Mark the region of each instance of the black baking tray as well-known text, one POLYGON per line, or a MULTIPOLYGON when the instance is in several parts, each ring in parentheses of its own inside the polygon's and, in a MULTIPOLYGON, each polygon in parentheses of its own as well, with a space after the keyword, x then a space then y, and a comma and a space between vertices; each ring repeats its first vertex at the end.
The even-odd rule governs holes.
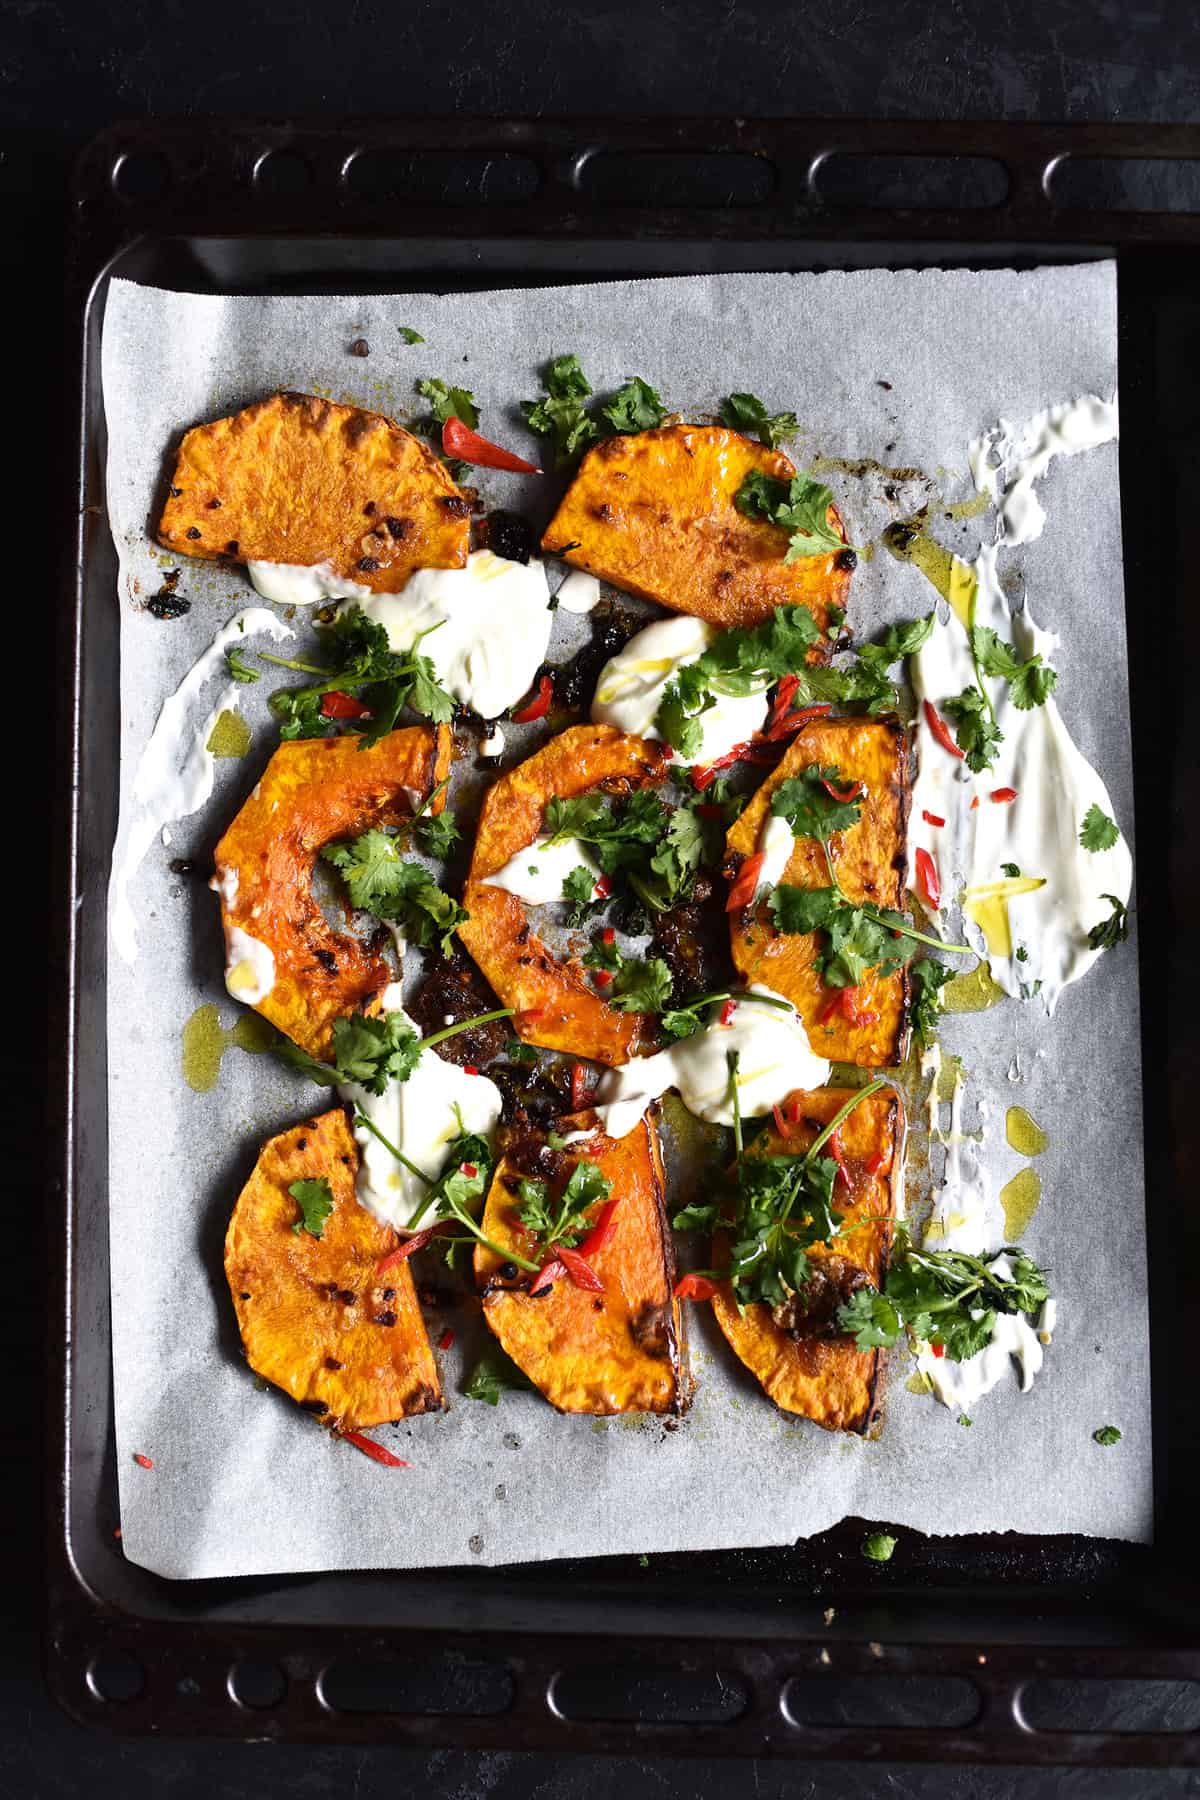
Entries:
MULTIPOLYGON (((53 1692, 75 1718, 112 1730, 334 1742, 911 1760, 1160 1765, 1200 1763, 1200 1584, 1194 1540, 1200 1490, 1191 1342, 1200 1284, 1195 1031, 1200 982, 1183 928, 1197 908, 1199 767, 1190 732, 1190 628, 1200 545, 1200 130, 1191 127, 856 124, 804 121, 458 120, 337 122, 152 122, 112 128, 86 150, 76 174, 68 296, 69 444, 77 444, 77 522, 60 600, 62 662, 74 675, 60 715, 56 919, 64 978, 53 998, 56 1052, 48 1093, 60 1097, 47 1239, 50 1271, 48 1673, 53 1692), (905 1530, 891 1564, 864 1562, 857 1520, 784 1550, 598 1559, 516 1567, 170 1583, 138 1569, 120 1554, 112 1424, 106 1199, 105 890, 118 809, 117 564, 105 522, 99 340, 110 276, 208 292, 444 290, 717 270, 1015 265, 1119 257, 1123 512, 1135 755, 1156 1496, 1155 1546, 1005 1535, 937 1540, 905 1530)), ((1075 1044, 1083 1117, 1096 1045, 1075 1044)))

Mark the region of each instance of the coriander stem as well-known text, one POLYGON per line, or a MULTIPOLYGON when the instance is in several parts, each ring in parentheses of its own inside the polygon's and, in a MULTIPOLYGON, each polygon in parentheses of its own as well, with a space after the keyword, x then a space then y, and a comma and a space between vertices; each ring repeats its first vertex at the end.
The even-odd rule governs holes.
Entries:
POLYGON ((833 860, 828 838, 822 838, 821 841, 831 885, 836 892, 844 898, 833 860))
POLYGON ((458 1207, 452 1205, 451 1216, 481 1243, 505 1262, 512 1262, 532 1273, 540 1272, 540 1265, 525 1258, 513 1251, 497 1244, 485 1234, 469 1215, 458 1207))
POLYGON ((456 1023, 420 1040, 420 1050, 432 1048, 460 1033, 495 1020, 513 1016, 515 1008, 500 1008, 456 1023))
POLYGON ((865 903, 862 907, 863 912, 885 928, 933 947, 955 953, 976 954, 971 946, 954 944, 923 933, 904 923, 896 923, 882 915, 878 910, 865 903))
POLYGON ((320 676, 326 676, 330 674, 330 670, 326 667, 319 666, 293 659, 284 659, 269 653, 260 651, 255 653, 260 660, 295 672, 320 676))
MULTIPOLYGON (((354 1117, 354 1123, 363 1125, 396 1159, 408 1171, 430 1187, 434 1185, 433 1179, 408 1158, 386 1137, 364 1111, 356 1109, 354 1117)), ((417 1214, 411 1222, 416 1223, 417 1214)))
POLYGON ((743 1152, 743 1139, 738 1078, 739 1051, 727 1052, 727 1061, 730 1077, 736 1157, 740 1162, 743 1152))
POLYGON ((805 1162, 811 1162, 854 1109, 863 1101, 873 1094, 889 1086, 888 1080, 878 1078, 860 1089, 843 1105, 810 1146, 805 1156, 805 1162))
POLYGON ((978 662, 974 641, 978 587, 977 582, 968 607, 968 639, 977 685, 987 706, 993 728, 999 729, 992 700, 984 681, 978 662))

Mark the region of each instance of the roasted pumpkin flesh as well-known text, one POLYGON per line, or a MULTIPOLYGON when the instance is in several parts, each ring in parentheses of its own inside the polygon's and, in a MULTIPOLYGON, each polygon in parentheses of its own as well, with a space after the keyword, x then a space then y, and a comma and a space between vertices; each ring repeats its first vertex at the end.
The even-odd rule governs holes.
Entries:
MULTIPOLYGON (((858 823, 835 835, 830 847, 839 882, 848 899, 902 911, 905 899, 905 850, 909 802, 908 745, 904 730, 895 720, 816 719, 801 729, 778 766, 761 785, 727 835, 728 873, 757 850, 773 794, 780 784, 806 766, 836 767, 844 787, 865 784, 858 823)), ((907 975, 867 973, 856 992, 857 1023, 836 1006, 837 990, 825 986, 815 965, 819 934, 787 934, 776 931, 764 892, 756 904, 730 915, 733 961, 748 983, 762 983, 792 1002, 802 1017, 814 1052, 828 1059, 872 1068, 900 1064, 906 1051, 907 975)), ((822 846, 816 839, 796 838, 781 883, 802 887, 828 887, 829 877, 822 846)))
MULTIPOLYGON (((680 425, 607 438, 588 453, 541 541, 544 548, 624 590, 723 628, 760 623, 778 605, 805 605, 826 631, 831 607, 846 609, 853 559, 836 552, 785 562, 790 533, 768 522, 743 515, 734 500, 746 477, 755 471, 787 481, 797 472, 789 458, 724 427, 680 425)), ((829 527, 845 536, 836 507, 828 506, 829 527)))
POLYGON ((578 961, 558 962, 531 929, 524 902, 508 890, 487 885, 486 878, 498 872, 542 831, 546 803, 555 796, 571 797, 597 788, 618 795, 663 779, 667 763, 660 745, 601 725, 582 725, 565 730, 535 754, 496 781, 484 799, 463 904, 471 917, 459 930, 459 938, 505 1006, 514 1008, 513 1028, 526 1042, 616 1066, 636 1053, 648 1026, 644 1015, 623 1013, 597 995, 578 961))
MULTIPOLYGON (((864 1432, 874 1419, 883 1373, 883 1351, 857 1349, 851 1336, 807 1333, 801 1318, 797 1336, 777 1323, 770 1306, 755 1302, 739 1313, 730 1283, 724 1282, 712 1301, 718 1325, 736 1354, 780 1409, 803 1416, 830 1430, 864 1432)), ((904 1148, 904 1114, 900 1096, 886 1088, 861 1101, 840 1127, 839 1140, 849 1185, 838 1175, 833 1202, 849 1229, 831 1246, 815 1246, 809 1253, 816 1280, 845 1279, 847 1268, 861 1271, 875 1287, 884 1279, 892 1235, 904 1148)), ((786 1139, 771 1128, 756 1139, 750 1154, 776 1155, 803 1152, 849 1098, 853 1090, 826 1088, 792 1095, 781 1112, 788 1119, 796 1109, 800 1118, 786 1139)), ((728 1244, 719 1235, 714 1244, 715 1267, 727 1266, 728 1244)))
MULTIPOLYGON (((246 1001, 310 1054, 323 1058, 329 1048, 334 1020, 359 1008, 392 979, 387 963, 356 938, 332 929, 311 890, 316 855, 326 843, 405 820, 449 775, 453 740, 447 726, 409 728, 390 733, 366 750, 355 735, 286 742, 275 751, 260 781, 216 847, 216 882, 227 946, 229 991, 246 1001), (263 993, 264 952, 269 954, 274 980, 263 993)), ((444 803, 440 794, 431 807, 438 812, 444 803)))
MULTIPOLYGON (((602 1415, 681 1412, 691 1392, 682 1362, 679 1304, 673 1299, 674 1257, 664 1206, 663 1169, 656 1125, 648 1117, 618 1142, 599 1133, 579 1147, 579 1154, 598 1165, 611 1184, 610 1199, 618 1200, 609 1241, 587 1259, 605 1287, 600 1295, 559 1277, 548 1293, 531 1296, 527 1290, 534 1277, 521 1270, 514 1279, 500 1275, 505 1259, 481 1244, 475 1252, 475 1270, 485 1318, 505 1351, 560 1412, 602 1415)), ((483 1231, 498 1246, 529 1257, 530 1240, 516 1212, 522 1171, 513 1160, 501 1158, 486 1201, 483 1231)), ((566 1180, 579 1157, 563 1156, 557 1180, 566 1180)), ((562 1132, 587 1124, 586 1114, 559 1123, 562 1132)), ((599 1203, 587 1222, 594 1223, 599 1203)))
POLYGON ((308 566, 329 564, 335 574, 376 592, 398 592, 417 567, 464 567, 468 552, 470 506, 430 447, 380 414, 302 394, 279 393, 234 415, 195 427, 183 439, 158 528, 158 542, 178 555, 234 562, 263 561, 308 566))
POLYGON ((442 1391, 407 1261, 377 1272, 377 1265, 396 1245, 395 1235, 358 1203, 354 1189, 359 1156, 343 1110, 335 1109, 268 1140, 235 1206, 225 1240, 225 1268, 248 1364, 258 1375, 278 1386, 335 1430, 350 1431, 442 1408, 442 1391), (334 1202, 318 1237, 294 1228, 303 1215, 290 1185, 325 1178, 334 1202))

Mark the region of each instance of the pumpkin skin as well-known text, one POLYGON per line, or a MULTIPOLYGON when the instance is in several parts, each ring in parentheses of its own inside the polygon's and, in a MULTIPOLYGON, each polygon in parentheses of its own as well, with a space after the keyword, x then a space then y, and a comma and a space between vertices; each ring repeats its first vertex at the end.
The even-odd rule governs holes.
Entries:
MULTIPOLYGON (((312 893, 312 872, 323 845, 381 825, 398 825, 414 811, 450 773, 453 737, 445 725, 404 729, 390 733, 369 749, 360 749, 356 735, 285 742, 273 754, 263 776, 216 847, 214 880, 228 949, 234 927, 268 949, 274 958, 274 984, 253 1007, 312 1056, 327 1058, 335 1019, 357 1010, 392 979, 387 963, 357 939, 331 928, 312 893)), ((441 811, 445 797, 439 795, 431 810, 441 811)))
MULTIPOLYGON (((599 1131, 574 1154, 563 1154, 559 1179, 563 1181, 582 1156, 597 1164, 612 1184, 611 1197, 620 1196, 611 1239, 588 1259, 605 1286, 604 1295, 593 1294, 560 1277, 547 1293, 531 1297, 527 1290, 534 1277, 522 1270, 513 1281, 499 1276, 505 1259, 481 1244, 475 1250, 475 1271, 485 1319, 506 1352, 559 1412, 608 1416, 629 1412, 680 1413, 689 1403, 691 1384, 684 1368, 679 1303, 673 1298, 674 1256, 665 1213, 663 1171, 656 1125, 648 1116, 622 1140, 612 1140, 599 1131)), ((516 1214, 516 1190, 522 1174, 506 1156, 498 1164, 485 1206, 483 1231, 499 1246, 528 1256, 530 1242, 516 1214)), ((589 1114, 558 1122, 562 1131, 587 1127, 589 1114)), ((588 1218, 594 1224, 599 1204, 588 1218)))
POLYGON ((233 415, 192 428, 183 438, 158 527, 158 542, 179 555, 230 562, 264 561, 309 566, 328 564, 336 574, 376 592, 397 592, 417 567, 464 567, 468 555, 470 506, 430 447, 380 414, 302 394, 280 392, 233 415))
MULTIPOLYGON (((717 1323, 733 1350, 781 1410, 808 1418, 826 1429, 864 1434, 874 1423, 882 1387, 886 1353, 880 1349, 859 1351, 849 1335, 795 1339, 775 1323, 770 1306, 756 1302, 739 1314, 730 1282, 721 1282, 712 1303, 717 1323)), ((864 1272, 877 1288, 885 1276, 903 1167, 905 1119, 901 1096, 889 1087, 861 1101, 839 1129, 839 1139, 851 1183, 849 1193, 839 1176, 833 1203, 848 1223, 860 1218, 865 1222, 837 1240, 836 1255, 864 1272), (867 1166, 880 1154, 887 1160, 879 1173, 871 1175, 867 1166)), ((787 1118, 797 1102, 801 1117, 786 1139, 773 1127, 756 1138, 749 1155, 802 1153, 849 1098, 853 1090, 826 1088, 792 1095, 782 1109, 787 1118)), ((720 1233, 714 1240, 714 1266, 728 1266, 728 1242, 720 1233)), ((820 1244, 808 1252, 814 1265, 828 1263, 833 1251, 820 1244)))
MULTIPOLYGON (((910 800, 908 738, 896 719, 815 719, 800 730, 777 768, 767 777, 728 832, 725 871, 732 880, 742 860, 756 851, 772 795, 780 783, 809 765, 836 766, 845 784, 861 781, 867 787, 858 823, 837 835, 831 845, 839 880, 848 898, 900 911, 904 910, 907 824, 910 800)), ((777 933, 764 894, 755 905, 730 914, 732 960, 748 983, 763 983, 796 1005, 816 1053, 829 1059, 871 1068, 900 1065, 907 1051, 908 972, 866 975, 858 990, 859 1011, 877 1015, 875 1023, 851 1022, 838 1013, 822 1018, 836 992, 824 985, 814 965, 818 935, 777 933)), ((830 881, 821 845, 815 840, 797 838, 781 881, 798 887, 827 887, 830 881)))
POLYGON ((471 918, 459 930, 459 938, 505 1006, 514 1008, 513 1028, 524 1041, 614 1066, 625 1062, 637 1051, 652 1023, 645 1015, 623 1013, 593 992, 579 963, 559 963, 530 929, 524 904, 514 893, 484 883, 539 834, 547 801, 556 796, 572 797, 597 788, 616 795, 664 779, 668 762, 661 745, 600 725, 572 726, 494 783, 484 800, 463 902, 471 918))
MULTIPOLYGON (((680 424, 608 438, 590 450, 541 541, 544 549, 628 592, 726 629, 760 623, 779 605, 805 605, 825 632, 831 607, 846 608, 853 560, 836 552, 784 562, 791 535, 781 527, 741 514, 733 502, 746 476, 755 471, 787 481, 797 472, 789 458, 724 427, 680 424)), ((829 525, 845 538, 841 518, 832 504, 826 514, 829 525)), ((824 660, 828 648, 817 650, 810 660, 824 660)))
POLYGON ((266 1141, 231 1216, 225 1244, 225 1270, 248 1363, 256 1373, 277 1386, 335 1430, 351 1431, 442 1408, 442 1391, 407 1260, 376 1274, 377 1263, 395 1247, 396 1236, 357 1202, 355 1189, 359 1155, 344 1112, 339 1107, 266 1141), (326 1178, 335 1201, 320 1238, 292 1229, 301 1212, 288 1188, 296 1180, 326 1178))

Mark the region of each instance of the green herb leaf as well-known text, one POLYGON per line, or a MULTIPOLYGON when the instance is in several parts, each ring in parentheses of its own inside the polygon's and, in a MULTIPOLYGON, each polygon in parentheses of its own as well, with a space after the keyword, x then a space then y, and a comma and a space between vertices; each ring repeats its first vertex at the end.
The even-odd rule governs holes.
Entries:
POLYGON ((601 429, 583 404, 592 391, 575 354, 568 354, 554 358, 548 366, 545 376, 547 393, 541 401, 522 401, 521 410, 530 429, 551 441, 554 447, 556 467, 562 467, 599 438, 601 429))
POLYGON ((970 769, 978 774, 994 764, 1003 737, 992 715, 985 696, 978 687, 968 686, 959 696, 944 700, 943 711, 956 722, 956 740, 970 769))
POLYGON ((1023 661, 1012 644, 1001 639, 993 629, 975 626, 971 632, 971 644, 976 666, 980 674, 1005 679, 1009 684, 1013 704, 1020 710, 1029 710, 1044 703, 1057 684, 1057 672, 1045 664, 1039 653, 1023 661))
POLYGON ((1121 1440, 1122 1433, 1116 1426, 1109 1424, 1097 1429, 1092 1434, 1093 1439, 1099 1446, 1110 1447, 1121 1440))
POLYGON ((861 814, 861 796, 845 802, 837 799, 826 790, 826 784, 841 792, 848 787, 836 765, 824 767, 815 764, 802 769, 799 774, 784 781, 775 788, 771 798, 771 814, 787 819, 795 836, 812 838, 826 844, 836 832, 849 828, 858 822, 861 814))
POLYGON ((964 1361, 990 1342, 996 1314, 1037 1313, 1050 1295, 1044 1272, 1017 1246, 1004 1247, 1012 1274, 1003 1275, 980 1258, 953 1250, 933 1251, 915 1248, 904 1226, 899 1226, 883 1291, 860 1288, 838 1312, 838 1323, 853 1336, 859 1349, 893 1346, 907 1335, 919 1340, 941 1344, 951 1361, 964 1361))
POLYGON ((703 738, 698 716, 713 706, 716 695, 743 696, 764 691, 782 676, 805 670, 807 653, 822 635, 812 615, 805 606, 776 607, 767 621, 755 627, 731 628, 717 635, 700 657, 680 668, 664 689, 655 722, 660 734, 686 760, 695 760, 703 738))
POLYGON ((924 957, 910 964, 909 972, 910 994, 908 1016, 913 1035, 919 1047, 926 1048, 933 1042, 942 1010, 941 990, 954 974, 950 967, 928 957, 924 957))
POLYGON ((609 1002, 619 1009, 628 1012, 657 1012, 666 1007, 671 995, 673 983, 669 967, 660 957, 642 960, 628 958, 623 960, 608 991, 609 1002))
POLYGON ((433 420, 438 426, 442 426, 451 418, 456 418, 471 429, 478 428, 479 414, 474 395, 468 390, 450 385, 437 378, 427 378, 416 382, 416 392, 430 401, 433 420))
POLYGON ((667 412, 658 392, 641 377, 635 376, 618 389, 608 404, 601 409, 602 415, 615 433, 635 433, 660 426, 667 412))
POLYGON ((838 533, 828 524, 827 515, 833 497, 830 489, 808 474, 800 471, 788 483, 755 470, 746 477, 735 498, 735 506, 748 517, 764 519, 791 532, 791 541, 784 560, 789 563, 810 555, 823 555, 839 552, 847 547, 838 533))
POLYGON ((1006 862, 1001 865, 1002 872, 1006 877, 1013 878, 1020 878, 1021 874, 1020 867, 1014 863, 1010 862, 1006 862))
POLYGON ((293 1232, 299 1234, 302 1230, 317 1239, 322 1238, 326 1221, 335 1207, 332 1192, 327 1178, 322 1177, 314 1179, 299 1180, 289 1184, 288 1192, 297 1203, 301 1215, 292 1225, 293 1232))
POLYGON ((444 861, 461 837, 453 812, 448 809, 439 814, 425 814, 416 820, 414 829, 420 847, 429 855, 444 861))
POLYGON ((368 748, 393 728, 399 712, 406 705, 436 722, 448 722, 453 716, 454 702, 440 684, 431 660, 415 648, 404 652, 392 652, 385 629, 356 607, 338 614, 330 626, 320 628, 321 650, 329 663, 327 678, 304 687, 276 690, 269 699, 273 711, 281 721, 281 737, 290 738, 312 736, 329 726, 319 711, 323 695, 335 690, 358 693, 373 715, 361 724, 360 748, 368 748))
POLYGON ((424 866, 401 858, 395 835, 373 828, 356 839, 324 846, 320 854, 343 875, 353 905, 399 926, 408 940, 424 948, 439 944, 444 957, 452 954, 454 934, 470 915, 434 882, 424 866))
POLYGON ((402 325, 397 327, 398 332, 406 344, 411 345, 426 342, 425 338, 411 326, 402 325))
POLYGON ((733 429, 747 434, 754 433, 767 447, 776 448, 782 439, 796 432, 798 422, 794 412, 786 411, 771 415, 761 400, 749 393, 732 393, 722 401, 719 414, 722 423, 733 429))
POLYGON ((1087 851, 1096 853, 1112 849, 1119 840, 1120 832, 1114 820, 1104 813, 1098 804, 1093 803, 1085 814, 1079 835, 1079 843, 1087 851))
POLYGON ((498 1345, 493 1343, 484 1351, 475 1365, 463 1389, 464 1396, 496 1407, 503 1392, 532 1390, 534 1385, 498 1345))
POLYGON ((865 1559, 880 1563, 890 1561, 899 1542, 895 1537, 885 1533, 875 1533, 867 1536, 863 1541, 862 1554, 865 1559))
POLYGON ((538 1240, 543 1252, 558 1243, 572 1249, 583 1234, 586 1216, 597 1203, 607 1200, 612 1185, 598 1165, 583 1157, 576 1164, 561 1191, 554 1197, 547 1182, 525 1179, 519 1183, 517 1212, 522 1223, 538 1240))
POLYGON ((236 647, 226 648, 225 653, 230 676, 239 684, 251 684, 260 680, 260 672, 247 665, 240 649, 236 647))
POLYGON ((1127 940, 1129 928, 1128 910, 1124 904, 1111 894, 1106 894, 1102 897, 1109 901, 1112 910, 1109 918, 1092 927, 1088 933, 1088 942, 1091 948, 1099 950, 1114 949, 1118 943, 1127 940))

